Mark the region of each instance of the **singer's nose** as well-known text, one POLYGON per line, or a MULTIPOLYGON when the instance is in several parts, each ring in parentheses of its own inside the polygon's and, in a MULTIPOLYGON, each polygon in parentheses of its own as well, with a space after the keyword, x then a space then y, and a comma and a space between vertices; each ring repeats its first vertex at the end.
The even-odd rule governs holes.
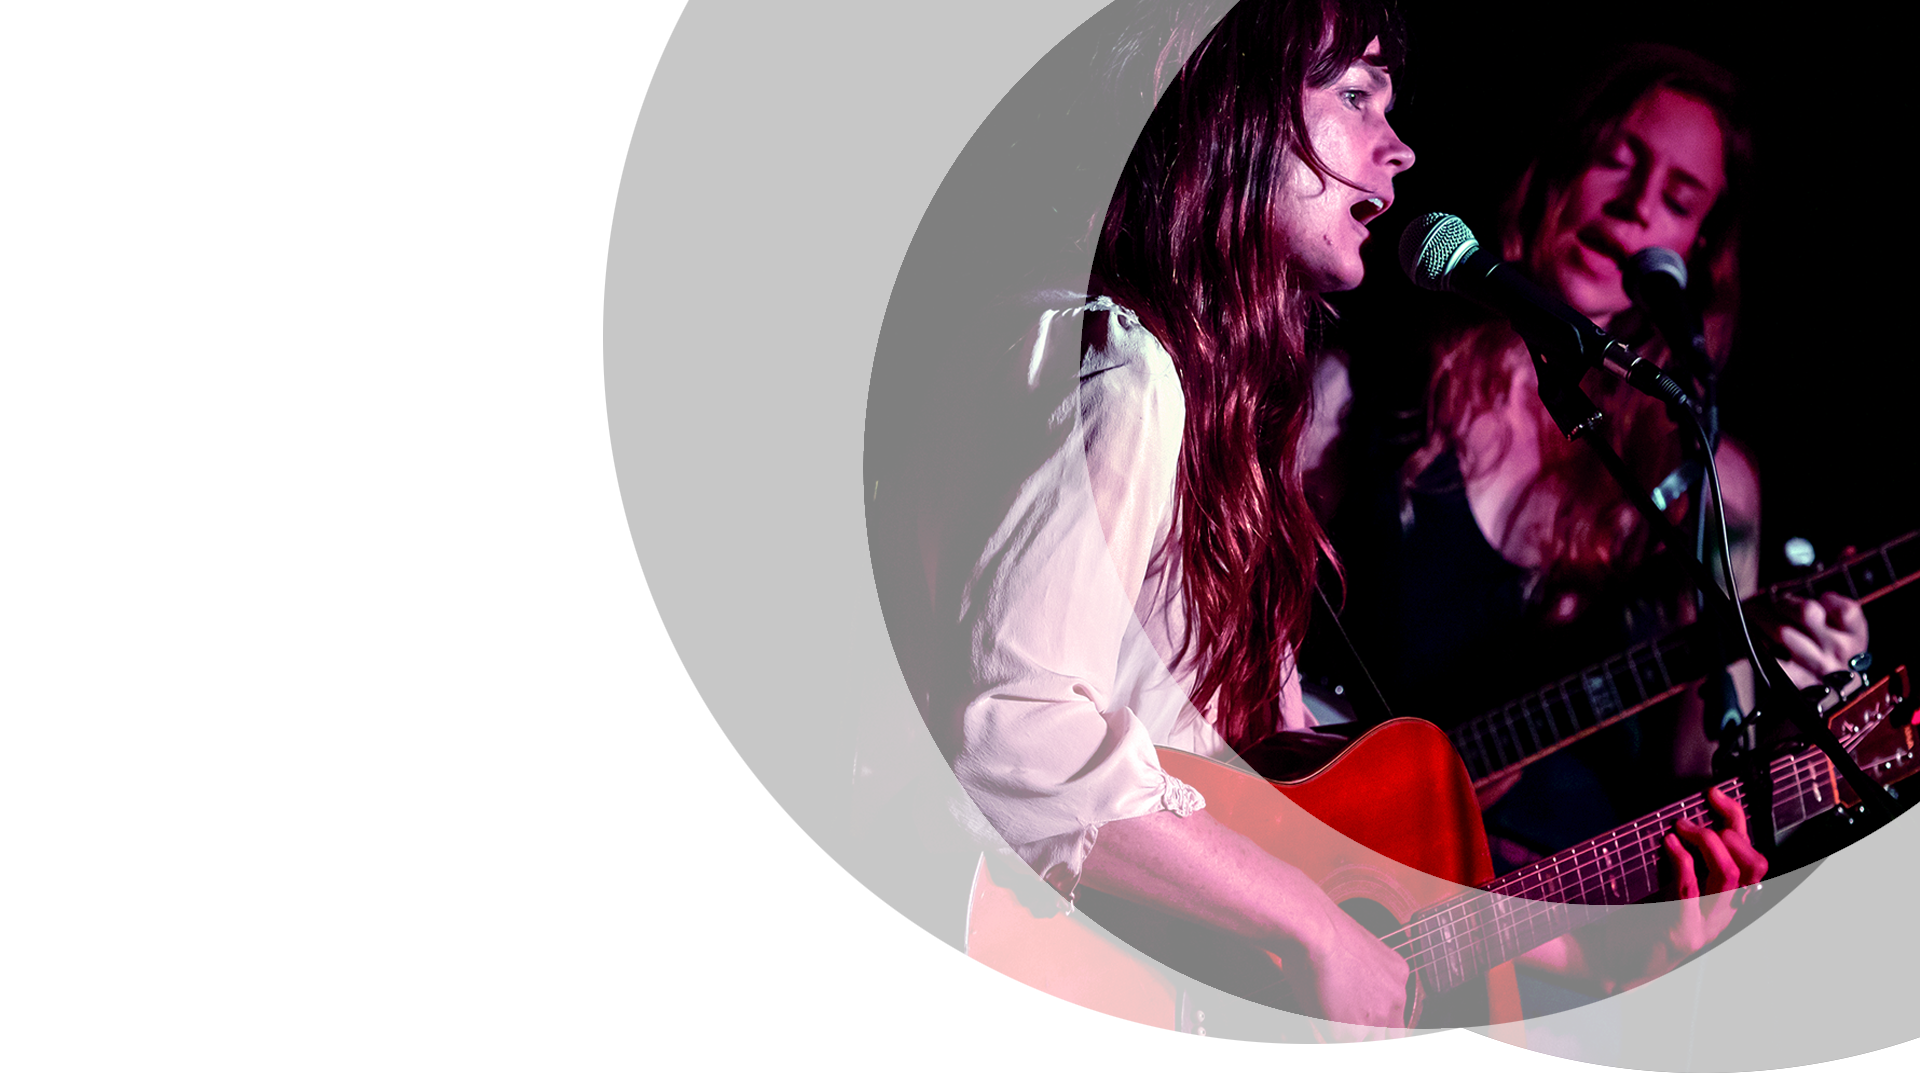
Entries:
POLYGON ((1386 139, 1381 149, 1380 157, 1384 164, 1391 168, 1397 173, 1411 168, 1415 161, 1414 150, 1398 137, 1397 133, 1389 125, 1386 139))

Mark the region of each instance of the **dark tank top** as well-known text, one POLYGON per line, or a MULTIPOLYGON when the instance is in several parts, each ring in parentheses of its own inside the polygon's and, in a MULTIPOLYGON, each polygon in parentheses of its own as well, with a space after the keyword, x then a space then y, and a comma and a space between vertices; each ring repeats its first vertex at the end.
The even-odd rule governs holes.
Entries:
MULTIPOLYGON (((1395 459, 1385 453, 1355 455, 1344 500, 1330 531, 1345 570, 1346 598, 1340 621, 1382 692, 1391 715, 1422 717, 1447 730, 1659 632, 1671 623, 1656 597, 1674 592, 1654 586, 1666 577, 1657 561, 1587 603, 1572 623, 1556 624, 1529 594, 1530 572, 1509 562, 1489 543, 1472 515, 1457 459, 1449 451, 1426 468, 1402 498, 1395 459)), ((1661 803, 1671 791, 1670 726, 1624 720, 1528 768, 1519 785, 1487 814, 1488 831, 1544 855, 1571 846, 1661 803)), ((1362 702, 1365 677, 1322 611, 1301 654, 1302 675, 1321 695, 1338 685, 1351 700, 1362 702)))

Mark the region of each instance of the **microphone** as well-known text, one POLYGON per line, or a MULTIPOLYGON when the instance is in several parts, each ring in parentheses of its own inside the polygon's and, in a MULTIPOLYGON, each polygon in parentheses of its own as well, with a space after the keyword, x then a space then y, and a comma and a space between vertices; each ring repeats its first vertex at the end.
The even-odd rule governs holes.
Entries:
POLYGON ((1429 213, 1407 225, 1399 245, 1400 266, 1414 284, 1429 290, 1452 292, 1470 297, 1504 315, 1537 356, 1583 367, 1609 369, 1639 390, 1668 403, 1692 408, 1684 389, 1657 366, 1638 357, 1589 320, 1526 276, 1520 269, 1483 250, 1465 222, 1451 214, 1429 213))
POLYGON ((1622 273, 1627 295, 1646 311, 1677 356, 1703 376, 1710 370, 1701 317, 1685 295, 1688 278, 1687 264, 1675 251, 1661 247, 1649 247, 1632 255, 1622 273))

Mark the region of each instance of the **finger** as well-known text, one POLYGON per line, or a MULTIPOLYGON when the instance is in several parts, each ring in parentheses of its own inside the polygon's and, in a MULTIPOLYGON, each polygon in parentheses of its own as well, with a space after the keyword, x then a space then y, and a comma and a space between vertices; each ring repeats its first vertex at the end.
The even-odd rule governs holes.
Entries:
POLYGON ((1749 838, 1743 833, 1735 833, 1730 829, 1722 832, 1720 836, 1728 851, 1740 868, 1739 881, 1742 886, 1757 884, 1765 878, 1768 868, 1768 861, 1752 844, 1749 838))
POLYGON ((1827 624, 1835 628, 1852 631, 1856 629, 1865 630, 1866 620, 1863 606, 1857 599, 1832 591, 1822 592, 1818 600, 1827 615, 1827 624))
POLYGON ((1815 602, 1809 602, 1800 621, 1802 629, 1824 650, 1837 656, 1843 661, 1866 648, 1867 628, 1864 610, 1858 602, 1840 594, 1827 591, 1815 602))
POLYGON ((1834 671, 1844 667, 1844 663, 1827 644, 1817 641, 1807 632, 1796 626, 1781 626, 1776 640, 1785 648, 1790 659, 1804 667, 1817 672, 1834 671))
POLYGON ((1737 878, 1740 869, 1715 831, 1707 824, 1683 818, 1676 822, 1675 833, 1704 861, 1707 873, 1705 882, 1700 886, 1703 895, 1719 894, 1728 890, 1731 881, 1737 878))
POLYGON ((1749 836, 1747 817, 1743 807, 1739 802, 1717 787, 1709 789, 1706 796, 1708 802, 1714 809, 1725 829, 1737 833, 1744 838, 1749 836))
POLYGON ((1674 874, 1674 886, 1677 898, 1681 900, 1695 899, 1701 894, 1691 855, 1677 834, 1671 833, 1665 837, 1665 845, 1672 862, 1674 874))

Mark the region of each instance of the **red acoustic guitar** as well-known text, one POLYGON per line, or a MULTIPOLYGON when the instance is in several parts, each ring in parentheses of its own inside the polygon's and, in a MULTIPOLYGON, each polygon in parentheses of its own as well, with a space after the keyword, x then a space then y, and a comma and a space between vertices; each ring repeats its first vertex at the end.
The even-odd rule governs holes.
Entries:
MULTIPOLYGON (((1162 749, 1162 765, 1204 794, 1211 814, 1311 876, 1344 908, 1408 960, 1413 973, 1408 1024, 1425 1027, 1520 1020, 1511 960, 1549 940, 1659 891, 1664 838, 1679 818, 1710 819, 1704 795, 1683 800, 1535 864, 1494 879, 1470 779, 1445 736, 1423 720, 1396 720, 1372 729, 1302 776, 1279 781, 1180 751, 1162 749)), ((967 939, 969 955, 1031 986, 1110 1014, 1161 1027, 1182 1027, 1180 987, 1103 929, 1172 968, 1237 996, 1286 1009, 1289 1001, 1277 958, 1179 920, 1082 889, 1081 908, 1104 928, 1089 927, 1087 917, 1024 901, 982 861, 973 886, 967 939)), ((1828 724, 1864 769, 1884 784, 1918 771, 1905 667, 1847 698, 1830 694, 1828 724)), ((1853 792, 1818 750, 1780 756, 1771 766, 1775 831, 1785 832, 1827 811, 1858 805, 1853 792)), ((1746 805, 1742 783, 1729 780, 1717 786, 1746 805)))

